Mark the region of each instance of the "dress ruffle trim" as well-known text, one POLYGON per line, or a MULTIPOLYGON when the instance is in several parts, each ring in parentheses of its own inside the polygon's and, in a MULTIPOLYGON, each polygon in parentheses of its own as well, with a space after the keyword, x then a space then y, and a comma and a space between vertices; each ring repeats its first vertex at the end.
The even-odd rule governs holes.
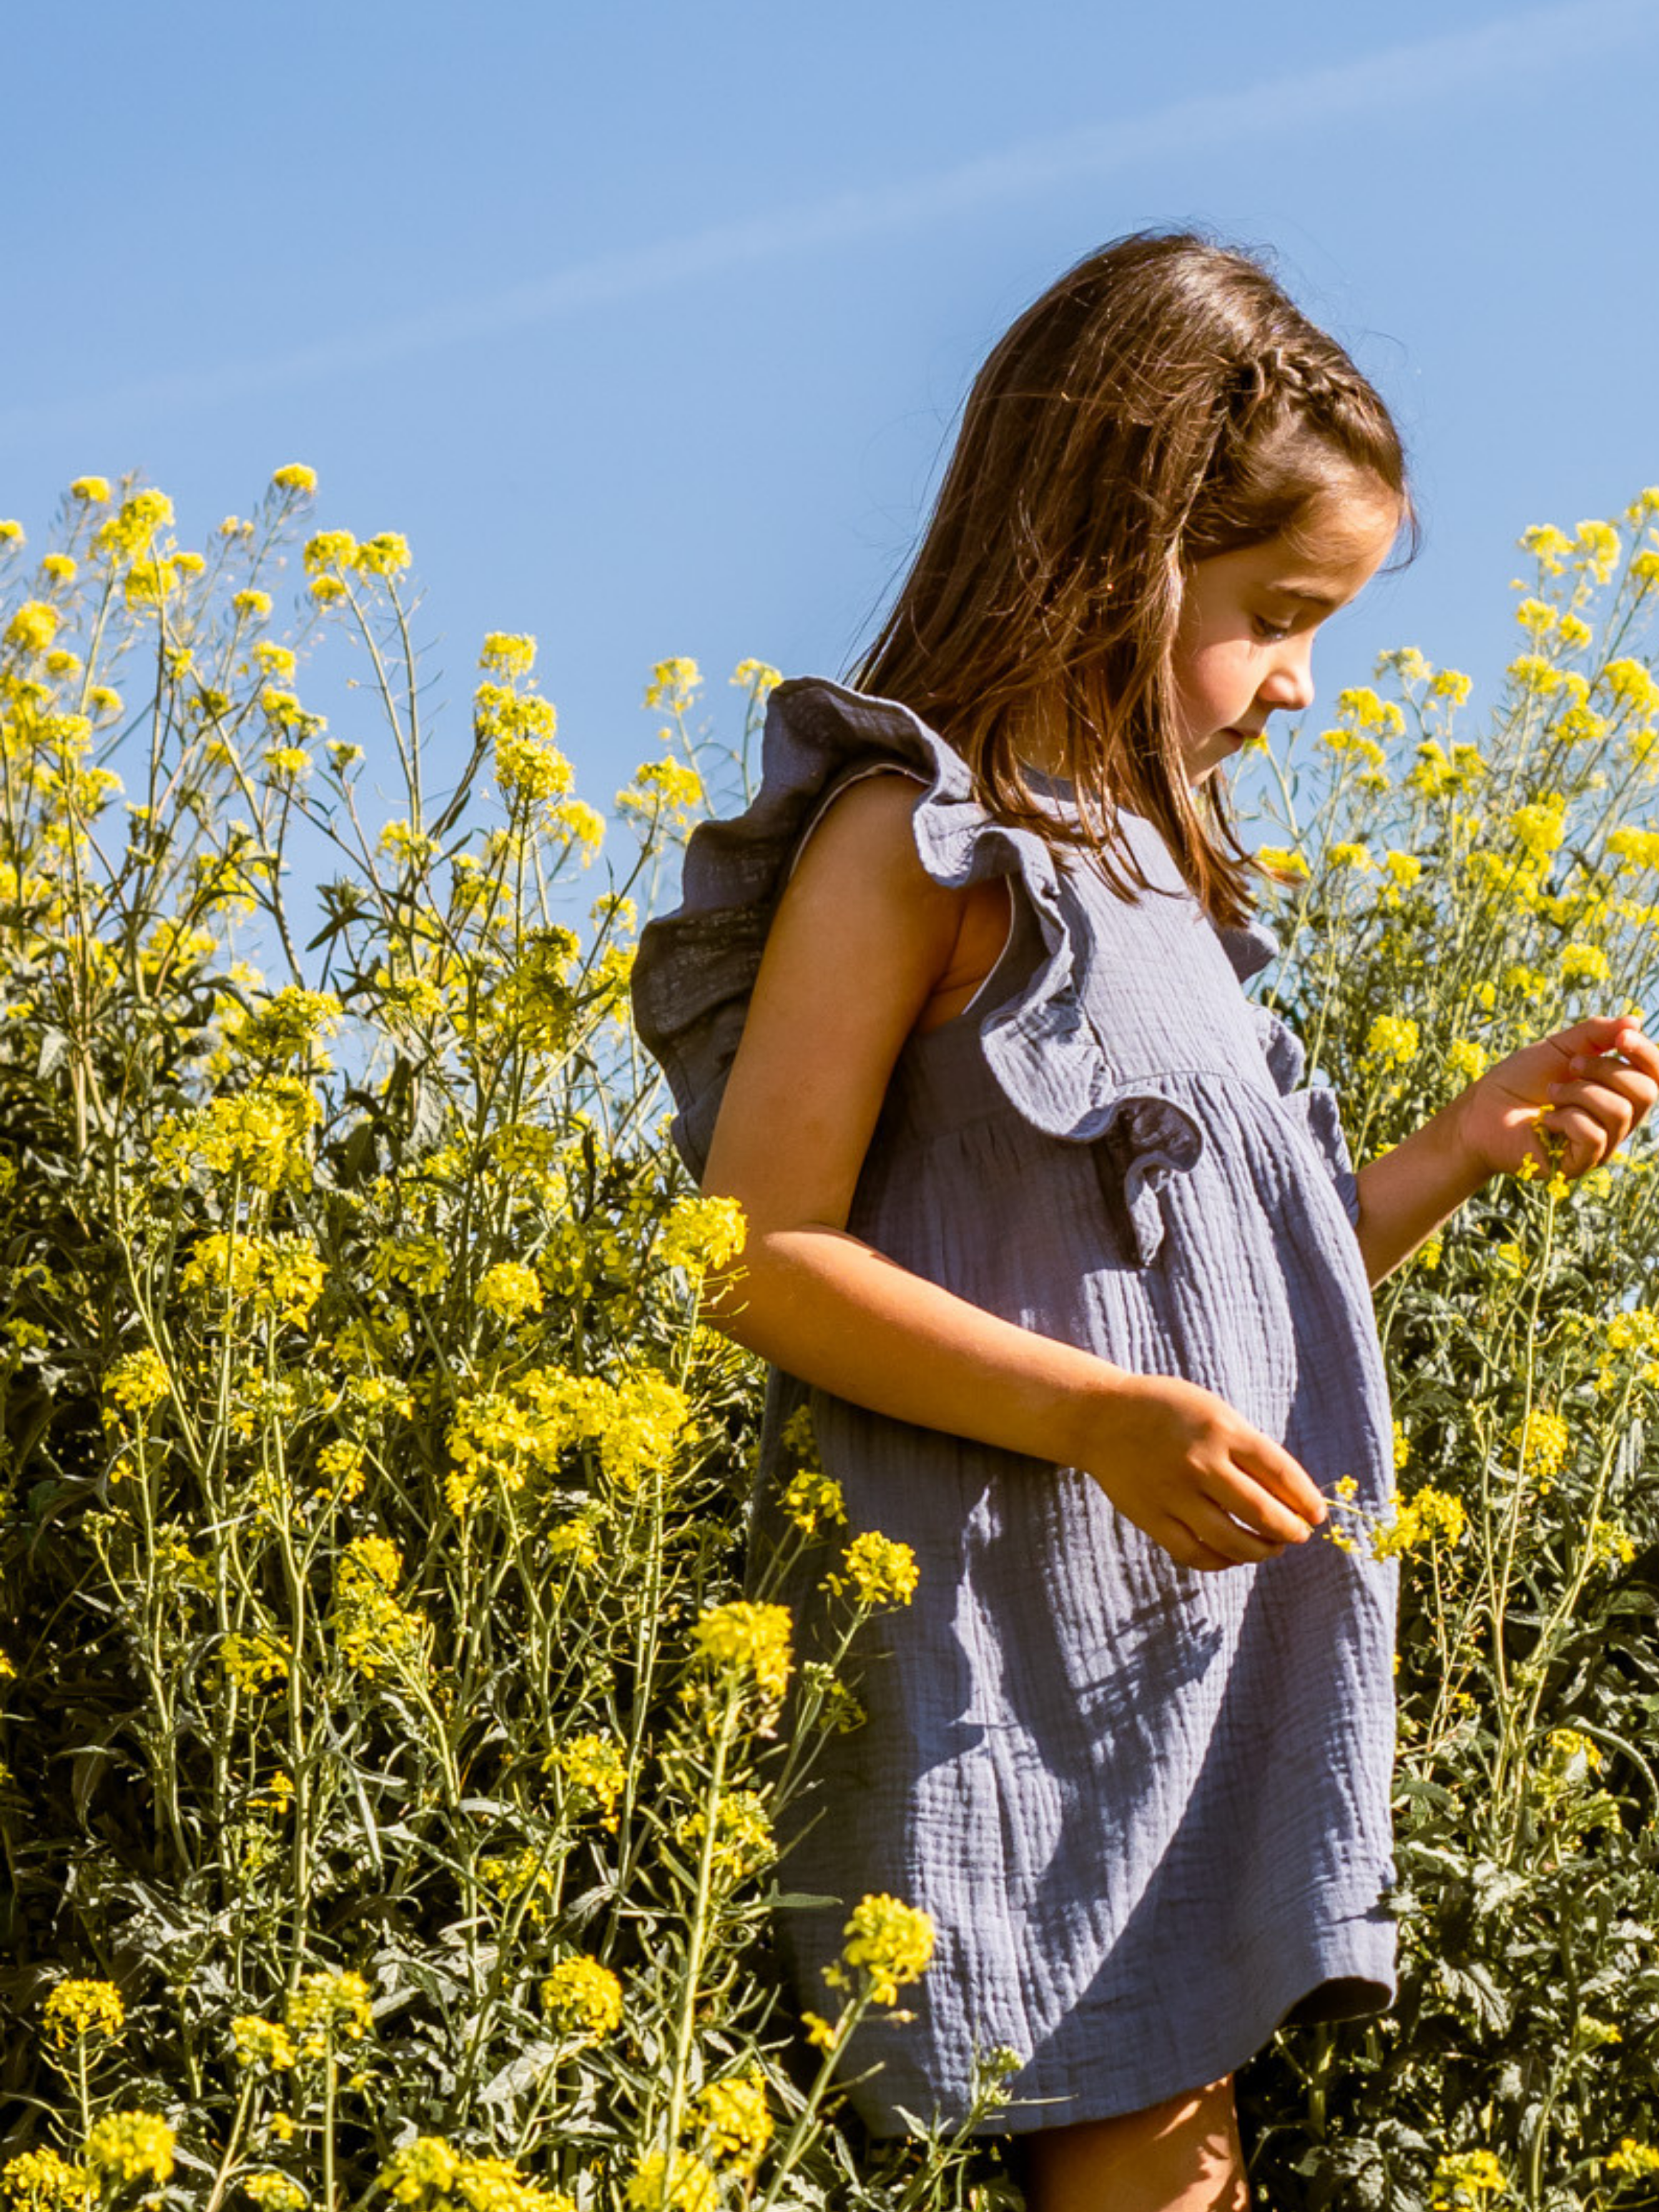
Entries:
POLYGON ((1085 1010, 1079 988, 1079 921, 1051 848, 1037 833, 993 822, 979 805, 966 763, 902 704, 859 694, 820 678, 781 684, 768 703, 759 794, 741 817, 700 825, 686 848, 681 906, 642 932, 632 981, 636 1028, 665 1070, 678 1108, 673 1138, 693 1176, 701 1177, 769 927, 803 836, 841 787, 887 762, 924 782, 914 816, 916 851, 930 877, 951 889, 1001 876, 1016 880, 1037 923, 1042 953, 1012 994, 988 1005, 978 1021, 985 1062, 1012 1107, 1038 1131, 1059 1139, 1095 1146, 1103 1188, 1115 1187, 1139 1261, 1154 1258, 1164 1233, 1157 1188, 1170 1174, 1189 1172, 1201 1156, 1205 1137, 1195 1118, 1172 1100, 1120 1081, 1085 1010))

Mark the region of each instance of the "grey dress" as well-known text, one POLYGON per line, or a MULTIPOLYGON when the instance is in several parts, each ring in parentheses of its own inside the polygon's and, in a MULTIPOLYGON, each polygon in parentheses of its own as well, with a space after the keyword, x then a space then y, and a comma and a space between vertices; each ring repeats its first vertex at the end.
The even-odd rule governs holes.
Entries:
MULTIPOLYGON (((771 1542, 780 1429, 805 1396, 825 1467, 843 1486, 850 1526, 908 1541, 921 1565, 914 1604, 872 1625, 859 1690, 868 1719, 829 1742, 812 1805, 783 1867, 786 1889, 837 1902, 781 1912, 778 1934, 803 2007, 834 2011, 822 1979, 859 1897, 884 1891, 928 1911, 938 1928, 934 1964, 903 2000, 915 2017, 862 2030, 849 2063, 854 2104, 879 2136, 961 2116, 978 2051, 1011 2046, 1024 2061, 997 2129, 1030 2130, 1134 2111, 1221 2076, 1257 2050, 1282 2021, 1364 2014, 1391 1999, 1395 1930, 1388 1911, 1395 1571, 1317 1537, 1265 1565, 1204 1576, 1179 1567, 1081 1474, 880 1416, 775 1375, 753 1543, 771 1542)), ((844 784, 886 764, 925 781, 914 822, 922 865, 942 884, 1010 878, 1016 917, 1006 952, 971 1010, 904 1046, 859 1184, 849 1229, 904 1267, 1006 1318, 1140 1372, 1177 1375, 1212 1389, 1293 1452, 1322 1486, 1350 1475, 1374 1511, 1390 1489, 1391 1425, 1371 1304, 1352 1224, 1358 1202, 1332 1091, 1304 1087, 1296 1040, 1239 987, 1276 949, 1266 930, 1216 931, 1148 823, 1121 823, 1155 890, 1126 904, 1081 854, 1060 863, 1041 837, 988 818, 961 759, 902 706, 809 679, 781 685, 769 703, 760 795, 742 818, 700 828, 687 850, 682 907, 644 932, 634 980, 638 1026, 675 1091, 678 1146, 700 1172, 772 914, 804 834, 844 784)), ((804 1649, 822 1635, 819 1555, 791 1592, 804 1649)))

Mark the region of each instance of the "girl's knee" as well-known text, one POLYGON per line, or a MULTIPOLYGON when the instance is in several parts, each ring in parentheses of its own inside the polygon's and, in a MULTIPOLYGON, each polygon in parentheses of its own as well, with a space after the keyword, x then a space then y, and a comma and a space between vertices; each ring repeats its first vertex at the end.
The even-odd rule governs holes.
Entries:
POLYGON ((1245 2212, 1249 2203, 1231 2075, 1133 2112, 1039 2132, 1030 2137, 1027 2152, 1032 2212, 1245 2212))

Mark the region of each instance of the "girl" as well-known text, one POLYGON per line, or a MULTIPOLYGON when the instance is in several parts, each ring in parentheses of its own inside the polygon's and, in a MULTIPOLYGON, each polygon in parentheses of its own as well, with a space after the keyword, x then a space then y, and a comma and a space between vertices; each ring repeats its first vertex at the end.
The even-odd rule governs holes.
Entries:
MULTIPOLYGON (((1274 950, 1249 908, 1220 770, 1274 714, 1310 706, 1311 638, 1372 576, 1412 518, 1399 438, 1376 392, 1255 262, 1188 235, 1138 235, 1091 256, 1020 318, 981 372, 921 550, 856 684, 786 683, 770 702, 760 796, 742 819, 701 829, 686 854, 684 907, 646 931, 635 975, 639 1026, 675 1089, 678 1142, 706 1190, 738 1199, 750 1224, 741 1274, 722 1288, 720 1325, 774 1364, 764 1464, 803 1401, 850 1519, 914 1547, 921 1584, 859 1684, 868 1718, 829 1746, 817 1816, 793 1844, 788 1887, 836 1901, 782 1915, 780 1931, 804 2005, 818 2005, 853 1899, 890 1891, 933 1916, 938 1944, 908 2018, 866 2026, 850 2055, 854 2102, 878 2135, 961 2115, 976 2052, 1008 2045, 1024 2060, 998 2125, 1026 2133, 1038 2212, 1246 2204, 1230 2075, 1282 2023, 1363 2014, 1390 2001, 1391 1566, 1311 1538, 1341 1477, 1376 1512, 1390 1488, 1390 1421, 1368 1291, 1486 1179, 1538 1154, 1540 1115, 1574 1176, 1606 1158, 1659 1096, 1659 1055, 1631 1021, 1596 1018, 1513 1054, 1355 1178, 1328 1088, 1302 1089, 1296 1042, 1239 988, 1274 950)), ((819 1561, 791 1593, 805 1649, 822 1630, 819 1561)), ((776 1510, 763 1475, 754 1542, 767 1545, 776 1510)))

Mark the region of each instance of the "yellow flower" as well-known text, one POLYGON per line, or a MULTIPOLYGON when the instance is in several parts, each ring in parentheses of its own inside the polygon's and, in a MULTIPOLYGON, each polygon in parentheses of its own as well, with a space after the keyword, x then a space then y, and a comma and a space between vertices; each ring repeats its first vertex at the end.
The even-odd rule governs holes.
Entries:
POLYGON ((476 1295, 477 1306, 512 1324, 543 1310, 543 1289, 533 1270, 521 1263, 507 1260, 490 1267, 480 1280, 476 1295))
POLYGON ((1422 872, 1423 863, 1418 856, 1407 853, 1391 850, 1385 854, 1383 865, 1395 883, 1404 888, 1410 888, 1419 881, 1422 872))
POLYGON ((412 559, 406 538, 397 532, 382 532, 358 545, 354 562, 360 573, 392 577, 408 568, 412 559))
POLYGON ((1617 2149, 1602 2162, 1613 2172, 1634 2175, 1659 2175, 1659 2148, 1642 2142, 1630 2136, 1625 2136, 1617 2149))
POLYGON ((0 519, 0 545, 21 545, 27 541, 21 524, 12 519, 0 519))
POLYGON ((1592 944, 1575 942, 1564 946, 1561 956, 1561 972, 1564 982, 1585 981, 1602 982, 1610 979, 1611 967, 1607 954, 1602 947, 1592 944))
POLYGON ((1402 1067, 1416 1056, 1420 1042, 1418 1024, 1411 1018, 1384 1014, 1374 1018, 1367 1035, 1365 1052, 1368 1058, 1402 1067))
POLYGON ((288 1680, 290 1650, 285 1640, 267 1631, 251 1634, 228 1634, 220 1648, 220 1664, 226 1680, 245 1693, 256 1693, 268 1690, 288 1680))
POLYGON ((234 2056, 238 2067, 247 2069, 263 2065, 274 2072, 290 2069, 296 2064, 297 2052, 289 2030, 280 2022, 250 2014, 235 2017, 232 2022, 234 2056))
POLYGON ((617 1827, 616 1807, 627 1782, 627 1766, 619 1744, 611 1736, 588 1732, 550 1753, 544 1763, 544 1771, 559 1771, 576 1790, 592 1801, 599 1813, 602 1825, 613 1831, 617 1827))
POLYGON ((1568 1423, 1557 1413, 1534 1408, 1511 1433, 1510 1440, 1519 1452, 1522 1472, 1536 1480, 1541 1490, 1548 1488, 1565 1461, 1571 1441, 1568 1423))
POLYGON ((315 471, 308 465, 301 464, 283 465, 275 471, 271 481, 275 488, 303 495, 314 494, 318 487, 318 477, 315 471))
POLYGON ((1659 684, 1645 664, 1630 657, 1611 660, 1603 671, 1597 688, 1605 690, 1616 705, 1636 714, 1648 716, 1659 710, 1659 684))
POLYGON ((287 2026, 298 2041, 298 2057, 319 2057, 340 2041, 361 2041, 373 2026, 367 1983, 359 1973, 321 1972, 305 1975, 287 2004, 287 2026))
POLYGON ((1256 864, 1272 877, 1285 881, 1307 882, 1312 872, 1308 862, 1300 854, 1287 848, 1264 846, 1257 849, 1254 856, 1256 864))
POLYGON ((739 1202, 727 1198, 685 1197, 677 1200, 657 1237, 657 1255, 665 1266, 682 1268, 698 1280, 708 1271, 723 1268, 744 1250, 747 1226, 739 1202))
POLYGON ((695 1625, 692 1638, 701 1656, 716 1669, 750 1676, 763 1698, 774 1701, 783 1697, 793 1666, 791 1649, 792 1620, 787 1607, 739 1600, 708 1609, 695 1625))
POLYGON ((303 2212, 309 2201, 304 2189, 290 2178, 275 2172, 263 2172, 243 2177, 240 2185, 243 2192, 264 2212, 303 2212))
POLYGON ((61 619, 56 609, 45 601, 26 600, 13 615, 4 634, 4 641, 25 653, 45 653, 52 645, 61 619))
POLYGON ((689 2152, 676 2150, 671 2165, 665 2154, 659 2151, 647 2154, 639 2163, 625 2192, 625 2203, 635 2212, 715 2212, 720 2201, 719 2184, 708 2166, 689 2152))
POLYGON ((702 678, 697 663, 690 658, 680 657, 668 659, 656 665, 644 696, 644 706, 648 709, 662 707, 671 713, 682 713, 690 706, 693 693, 701 687, 702 678))
POLYGON ((105 1379, 102 1392, 105 1401, 103 1417, 106 1426, 125 1413, 141 1417, 172 1394, 172 1382, 166 1364, 154 1349, 147 1347, 115 1360, 105 1379))
POLYGON ((1538 636, 1543 636, 1556 626, 1559 611, 1548 603, 1529 597, 1522 601, 1516 610, 1516 620, 1523 628, 1538 636))
POLYGON ((584 2040, 595 2041, 620 2027, 623 2011, 622 1985, 614 1972, 599 1961, 580 1955, 555 1963, 541 1985, 542 2006, 558 2027, 574 2032, 584 2040))
POLYGON ((335 530, 315 533, 306 544, 303 550, 303 563, 307 574, 316 577, 351 566, 356 559, 358 548, 355 538, 349 531, 335 530))
POLYGON ((125 2007, 118 1990, 107 1981, 70 1979, 58 1984, 48 1996, 44 2009, 45 2025, 55 2048, 61 2051, 79 2040, 112 2041, 120 2036, 125 2022, 125 2007))
MULTIPOLYGON (((777 1843, 766 1800, 754 1790, 738 1789, 724 1791, 718 1804, 710 1860, 713 1868, 739 1881, 755 1873, 777 1856, 777 1843)), ((706 1812, 699 1810, 679 1821, 675 1831, 676 1839, 699 1852, 708 1829, 706 1812)))
POLYGON ((1659 832, 1638 827, 1622 827, 1611 833, 1607 841, 1607 851, 1636 869, 1659 868, 1659 832))
POLYGON ((112 495, 109 481, 100 476, 88 475, 75 478, 70 488, 71 496, 87 504, 106 504, 112 495))
POLYGON ((1597 583, 1604 584, 1610 580, 1621 550, 1621 542, 1617 530, 1609 523, 1597 520, 1580 521, 1576 536, 1576 549, 1583 564, 1589 568, 1597 583))
POLYGON ((1327 857, 1329 866, 1334 868, 1348 868, 1358 872, 1370 872, 1376 864, 1368 848, 1362 842, 1343 842, 1334 844, 1329 849, 1327 857))
POLYGON ((1490 1055, 1484 1046, 1473 1039, 1461 1038, 1455 1040, 1448 1047, 1445 1057, 1448 1072, 1455 1079, 1466 1085, 1477 1081, 1490 1066, 1490 1055))
POLYGON ((164 2182, 171 2178, 174 2169, 173 2131, 159 2116, 141 2111, 109 2113, 94 2124, 82 2148, 84 2162, 99 2175, 125 2181, 149 2179, 164 2182))
POLYGON ((755 2170, 774 2132, 763 2075, 757 2070, 708 2084, 697 2097, 696 2110, 703 2147, 716 2165, 725 2165, 746 2173, 755 2170))
POLYGON ((1531 526, 1522 534, 1519 543, 1522 549, 1533 553, 1545 574, 1559 574, 1573 549, 1572 541, 1554 525, 1531 526))
POLYGON ((1558 794, 1548 794, 1516 810, 1510 820, 1510 828, 1533 864, 1541 866, 1548 862, 1560 845, 1565 832, 1565 801, 1558 794))
POLYGON ((511 677, 528 675, 533 666, 537 650, 537 640, 532 635, 496 632, 486 634, 478 664, 480 667, 511 677))
POLYGON ((1462 1502, 1449 1493, 1425 1486, 1407 1499, 1395 1498, 1393 1522, 1376 1533, 1372 1543, 1373 1554, 1380 1559, 1400 1555, 1419 1549, 1453 1548, 1462 1541, 1467 1528, 1467 1512, 1462 1502))
POLYGON ((851 1589, 858 1602, 867 1607, 908 1605, 914 1596, 920 1574, 913 1547, 874 1532, 866 1532, 854 1538, 844 1553, 844 1573, 829 1577, 829 1588, 839 1594, 851 1589))
POLYGON ((1508 2184, 1496 2156, 1487 2149, 1441 2156, 1436 2166, 1432 2205, 1435 2212, 1463 2212, 1463 2209, 1480 2205, 1483 2201, 1508 2194, 1508 2184))
POLYGON ((248 617, 262 619, 270 615, 273 603, 269 592, 255 588, 246 588, 236 592, 232 599, 233 610, 248 617))
MULTIPOLYGON (((738 663, 729 681, 732 685, 746 690, 757 702, 765 699, 782 679, 781 672, 771 665, 755 659, 744 659, 738 663)), ((647 705, 656 704, 647 696, 647 705)))
MULTIPOLYGON (((842 1955, 846 1966, 865 1975, 872 2001, 890 2007, 896 2003, 898 1988, 921 1978, 931 1961, 935 1936, 933 1923, 927 1913, 886 1894, 866 1895, 855 1908, 843 1931, 848 1939, 842 1955)), ((845 1986, 845 1976, 834 1968, 825 1972, 833 1986, 845 1986)))
POLYGON ((67 582, 73 581, 78 572, 78 564, 72 556, 61 552, 52 551, 44 556, 40 563, 41 572, 55 581, 67 582))
POLYGON ((172 501, 160 490, 146 489, 136 493, 124 502, 117 514, 100 524, 94 539, 94 550, 112 558, 135 560, 148 552, 158 532, 173 524, 174 514, 172 501))
POLYGON ((95 2179, 86 2167, 71 2165, 52 2148, 27 2151, 11 2159, 0 2172, 0 2190, 21 2212, 88 2212, 99 2191, 95 2179))

